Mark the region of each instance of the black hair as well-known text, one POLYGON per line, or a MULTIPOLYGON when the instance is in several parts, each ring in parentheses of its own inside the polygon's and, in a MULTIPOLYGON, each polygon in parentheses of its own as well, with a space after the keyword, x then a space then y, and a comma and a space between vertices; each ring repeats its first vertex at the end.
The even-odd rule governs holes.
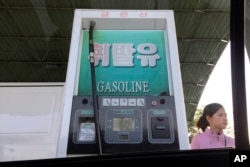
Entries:
POLYGON ((209 122, 207 120, 206 116, 210 116, 211 118, 220 108, 224 108, 223 107, 221 104, 217 103, 211 103, 209 104, 204 107, 202 116, 200 117, 197 123, 197 127, 203 131, 203 133, 208 126, 209 126, 209 122))

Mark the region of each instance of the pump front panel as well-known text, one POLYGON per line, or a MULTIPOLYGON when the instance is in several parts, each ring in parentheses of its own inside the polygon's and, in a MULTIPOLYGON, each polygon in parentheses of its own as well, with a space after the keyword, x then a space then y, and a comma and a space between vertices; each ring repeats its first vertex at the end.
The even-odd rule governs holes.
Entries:
MULTIPOLYGON (((101 96, 98 98, 99 104, 99 112, 98 110, 99 117, 101 140, 101 144, 103 153, 115 153, 138 152, 172 150, 179 149, 179 144, 177 130, 175 109, 173 97, 169 96, 101 96)), ((96 134, 95 122, 92 99, 92 96, 75 96, 73 99, 73 104, 70 129, 68 152, 70 154, 85 154, 98 153, 98 148, 99 146, 96 134)))

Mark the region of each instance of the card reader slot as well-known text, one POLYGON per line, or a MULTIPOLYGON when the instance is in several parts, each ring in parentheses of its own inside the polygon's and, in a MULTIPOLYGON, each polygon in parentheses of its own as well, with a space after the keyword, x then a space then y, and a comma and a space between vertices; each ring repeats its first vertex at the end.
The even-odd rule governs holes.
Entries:
POLYGON ((78 142, 95 142, 96 136, 95 126, 94 119, 93 117, 80 117, 79 120, 79 125, 78 134, 77 138, 78 142))

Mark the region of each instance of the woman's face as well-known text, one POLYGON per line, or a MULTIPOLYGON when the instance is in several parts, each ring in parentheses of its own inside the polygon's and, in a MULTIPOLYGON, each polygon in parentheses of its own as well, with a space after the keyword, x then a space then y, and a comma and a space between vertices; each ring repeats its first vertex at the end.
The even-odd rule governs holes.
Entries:
POLYGON ((211 116, 207 116, 207 119, 210 125, 210 128, 219 132, 220 131, 223 129, 225 129, 228 123, 227 115, 224 108, 220 108, 219 110, 210 117, 211 116))

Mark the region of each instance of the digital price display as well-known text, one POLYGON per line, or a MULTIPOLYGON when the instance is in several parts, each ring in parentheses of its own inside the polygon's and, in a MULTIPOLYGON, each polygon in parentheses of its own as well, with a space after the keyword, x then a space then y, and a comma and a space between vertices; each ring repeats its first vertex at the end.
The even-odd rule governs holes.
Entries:
POLYGON ((113 131, 135 131, 135 122, 134 118, 113 118, 113 131))
POLYGON ((118 109, 110 109, 106 110, 105 115, 105 139, 106 143, 141 143, 143 138, 142 131, 143 133, 142 122, 142 111, 139 109, 122 109, 116 108, 118 109))

